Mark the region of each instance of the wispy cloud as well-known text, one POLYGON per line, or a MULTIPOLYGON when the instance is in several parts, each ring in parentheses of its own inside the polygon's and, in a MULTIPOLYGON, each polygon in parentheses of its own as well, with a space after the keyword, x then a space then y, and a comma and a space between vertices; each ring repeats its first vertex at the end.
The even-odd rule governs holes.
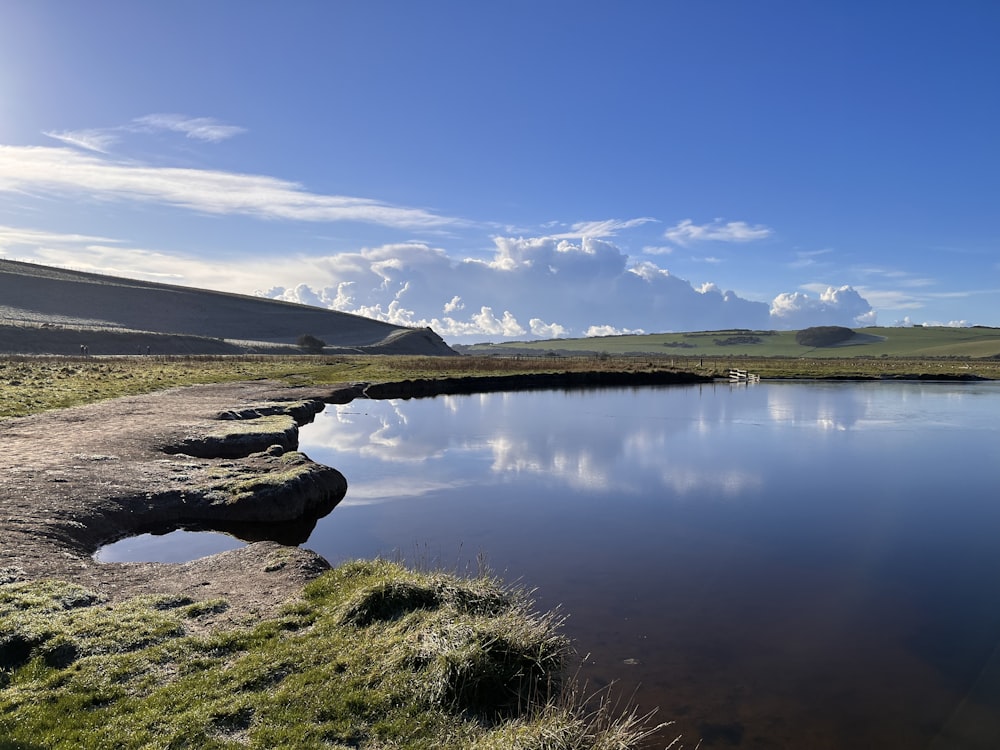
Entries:
POLYGON ((796 259, 788 264, 789 268, 798 269, 810 267, 817 265, 821 257, 831 254, 833 250, 829 248, 809 251, 800 251, 796 253, 796 259))
POLYGON ((669 240, 681 245, 703 241, 734 242, 741 243, 765 239, 773 234, 773 230, 763 225, 751 225, 742 221, 735 221, 725 222, 720 218, 706 224, 696 225, 689 219, 685 219, 667 230, 663 235, 669 240))
POLYGON ((47 131, 42 134, 60 141, 69 145, 101 153, 107 153, 111 146, 118 140, 118 136, 111 130, 91 129, 69 131, 47 131))
POLYGON ((245 128, 239 126, 227 124, 210 117, 190 117, 185 115, 160 113, 144 116, 133 120, 130 129, 166 130, 181 133, 192 139, 209 142, 219 142, 246 132, 245 128))
POLYGON ((0 257, 67 269, 209 289, 219 288, 219 279, 226 279, 225 290, 248 293, 269 280, 275 283, 292 283, 305 275, 310 278, 323 278, 323 270, 315 258, 297 257, 277 266, 271 258, 249 259, 237 264, 221 260, 208 260, 162 250, 139 247, 127 239, 54 232, 29 228, 0 225, 0 257))
POLYGON ((936 299, 966 298, 981 295, 995 295, 1000 294, 1000 289, 994 288, 990 289, 976 289, 960 290, 949 292, 928 293, 926 296, 936 299))
POLYGON ((118 161, 66 148, 0 146, 0 191, 36 194, 85 195, 102 199, 155 203, 213 214, 239 214, 261 218, 319 222, 354 221, 401 228, 437 228, 460 223, 456 220, 422 209, 397 206, 370 199, 310 192, 300 184, 269 176, 200 169, 155 167, 133 162, 118 161))
POLYGON ((103 243, 114 244, 116 240, 104 237, 69 233, 61 233, 38 229, 0 225, 0 250, 6 250, 21 247, 35 248, 49 246, 72 246, 93 243, 103 243))
POLYGON ((615 236, 622 231, 658 221, 653 217, 641 217, 627 220, 612 219, 596 221, 578 222, 571 225, 568 231, 550 235, 557 239, 607 238, 615 236))
POLYGON ((870 279, 876 279, 883 283, 890 283, 894 285, 912 288, 930 287, 938 283, 936 279, 916 276, 907 271, 874 267, 857 268, 857 274, 870 279))
POLYGON ((44 135, 62 142, 68 145, 90 151, 105 154, 128 133, 151 133, 163 131, 179 133, 190 139, 206 142, 217 143, 246 132, 246 128, 240 126, 228 124, 211 117, 192 117, 180 114, 156 113, 133 119, 126 124, 105 128, 95 128, 59 131, 45 131, 44 135))
MULTIPOLYGON (((880 267, 868 266, 854 269, 854 273, 866 280, 856 288, 878 309, 896 310, 913 310, 923 308, 936 295, 928 290, 938 284, 937 280, 912 274, 904 270, 880 267)), ((819 288, 822 284, 814 284, 813 288, 819 288)))
POLYGON ((946 292, 915 291, 905 288, 890 289, 866 287, 858 287, 859 291, 874 305, 880 308, 895 310, 908 310, 924 308, 934 300, 967 299, 979 296, 991 296, 1000 295, 1000 289, 973 289, 957 290, 946 292))
POLYGON ((882 289, 862 286, 857 289, 871 304, 880 309, 889 310, 913 310, 923 308, 926 302, 923 298, 899 289, 882 289))

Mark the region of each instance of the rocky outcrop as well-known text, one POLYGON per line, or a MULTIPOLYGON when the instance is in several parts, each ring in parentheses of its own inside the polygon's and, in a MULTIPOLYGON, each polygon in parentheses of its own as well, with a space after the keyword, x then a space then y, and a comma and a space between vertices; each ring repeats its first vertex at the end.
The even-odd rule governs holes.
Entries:
POLYGON ((122 537, 175 528, 218 528, 250 540, 265 539, 294 544, 303 542, 317 519, 329 513, 345 495, 347 482, 337 469, 315 463, 297 449, 297 425, 312 419, 325 400, 348 398, 334 391, 289 397, 295 390, 262 383, 181 388, 0 422, 0 437, 7 448, 0 456, 0 567, 27 578, 56 578, 77 582, 110 599, 150 591, 181 591, 200 594, 227 588, 241 593, 245 601, 233 612, 260 613, 284 600, 301 584, 303 572, 325 567, 327 563, 304 549, 268 547, 266 570, 255 563, 263 554, 255 544, 220 557, 210 565, 186 565, 96 563, 92 555, 102 545, 122 537), (275 567, 274 556, 293 562, 275 567))
POLYGON ((180 453, 194 457, 209 458, 236 458, 247 457, 254 453, 266 451, 276 446, 283 451, 294 450, 298 444, 298 425, 309 423, 325 407, 321 399, 308 399, 290 403, 267 404, 220 412, 218 416, 219 424, 207 430, 199 430, 197 434, 186 435, 178 442, 161 446, 161 450, 170 454, 180 453))

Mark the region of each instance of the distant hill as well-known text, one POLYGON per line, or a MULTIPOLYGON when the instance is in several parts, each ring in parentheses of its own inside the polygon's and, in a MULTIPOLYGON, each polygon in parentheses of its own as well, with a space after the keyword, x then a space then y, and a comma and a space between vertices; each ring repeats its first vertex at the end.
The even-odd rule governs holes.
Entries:
MULTIPOLYGON (((844 329, 834 344, 818 342, 812 337, 798 335, 805 332, 737 329, 731 330, 613 336, 521 342, 487 343, 454 347, 462 353, 485 355, 583 355, 587 354, 650 355, 681 357, 807 357, 824 358, 891 357, 929 358, 942 357, 975 358, 1000 358, 1000 329, 979 326, 968 328, 914 326, 910 327, 868 327, 855 330, 844 329)), ((822 329, 807 329, 811 334, 822 329)))
POLYGON ((457 354, 430 328, 408 328, 347 313, 264 298, 141 281, 0 259, 0 354, 75 354, 85 345, 91 354, 187 354, 302 353, 296 342, 307 335, 326 343, 325 353, 365 353, 451 355, 457 354))

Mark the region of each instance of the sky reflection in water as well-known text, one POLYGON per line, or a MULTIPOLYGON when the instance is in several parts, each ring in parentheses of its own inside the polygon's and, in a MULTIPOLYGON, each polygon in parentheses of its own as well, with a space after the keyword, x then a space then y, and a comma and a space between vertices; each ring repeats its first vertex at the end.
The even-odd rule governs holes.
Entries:
MULTIPOLYGON (((496 572, 536 589, 540 607, 562 606, 584 662, 581 673, 594 687, 614 681, 643 708, 660 707, 659 718, 677 721, 664 740, 683 732, 688 748, 704 736, 703 747, 798 748, 892 747, 975 750, 1000 747, 1000 566, 998 481, 1000 384, 767 383, 749 387, 709 386, 477 395, 406 401, 364 401, 329 408, 301 431, 301 448, 314 460, 339 468, 350 482, 346 500, 318 524, 305 545, 335 563, 355 557, 400 556, 412 563, 475 571, 480 552, 496 572)), ((102 551, 103 560, 189 559, 240 544, 230 536, 178 532, 123 541, 102 551)))
MULTIPOLYGON (((412 562, 472 568, 480 551, 497 572, 537 588, 541 606, 563 605, 570 617, 567 628, 589 657, 582 673, 596 686, 615 679, 645 707, 656 705, 687 739, 703 734, 707 747, 926 747, 947 722, 954 732, 970 723, 969 704, 1000 716, 996 695, 972 693, 963 711, 955 713, 1000 640, 1000 561, 996 434, 1000 390, 994 384, 776 384, 497 394, 386 402, 359 401, 329 409, 302 431, 302 449, 315 460, 338 467, 351 485, 344 503, 318 525, 307 545, 332 560, 398 554, 412 562)), ((988 717, 978 730, 1000 732, 988 717)))

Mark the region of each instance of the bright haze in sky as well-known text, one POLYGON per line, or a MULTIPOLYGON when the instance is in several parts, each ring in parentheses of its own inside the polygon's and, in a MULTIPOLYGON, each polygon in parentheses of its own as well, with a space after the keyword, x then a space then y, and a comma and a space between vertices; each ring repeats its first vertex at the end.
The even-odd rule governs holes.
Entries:
POLYGON ((1000 3, 990 0, 643 1, 443 1, 170 2, 27 0, 0 5, 0 256, 81 270, 296 301, 434 329, 451 343, 664 331, 881 324, 1000 325, 1000 3))

